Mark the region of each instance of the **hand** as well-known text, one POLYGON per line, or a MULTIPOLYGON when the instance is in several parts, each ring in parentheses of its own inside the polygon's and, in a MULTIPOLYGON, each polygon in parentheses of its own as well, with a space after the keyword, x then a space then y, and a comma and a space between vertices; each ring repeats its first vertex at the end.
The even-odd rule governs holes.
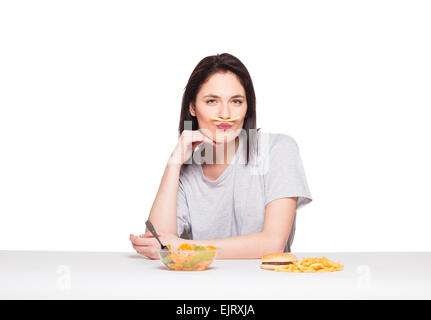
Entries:
POLYGON ((171 155, 169 160, 169 164, 173 164, 182 165, 186 160, 190 158, 194 150, 202 143, 208 143, 214 146, 215 142, 211 139, 203 134, 198 130, 184 130, 181 135, 175 148, 171 155))
MULTIPOLYGON (((155 237, 149 232, 145 232, 147 233, 136 236, 130 233, 130 240, 134 249, 135 249, 137 253, 146 256, 151 259, 159 259, 159 255, 158 252, 161 248, 159 243, 155 237)), ((172 248, 177 247, 182 243, 186 242, 186 241, 173 234, 161 232, 159 232, 158 236, 161 242, 165 245, 170 244, 172 248)))

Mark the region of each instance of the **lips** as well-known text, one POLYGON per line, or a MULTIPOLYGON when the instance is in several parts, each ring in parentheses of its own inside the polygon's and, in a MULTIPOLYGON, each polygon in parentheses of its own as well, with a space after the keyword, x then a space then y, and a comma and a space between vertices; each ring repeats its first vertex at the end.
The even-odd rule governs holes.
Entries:
POLYGON ((218 125, 217 124, 217 128, 225 130, 229 129, 233 126, 231 124, 227 123, 222 123, 218 125))

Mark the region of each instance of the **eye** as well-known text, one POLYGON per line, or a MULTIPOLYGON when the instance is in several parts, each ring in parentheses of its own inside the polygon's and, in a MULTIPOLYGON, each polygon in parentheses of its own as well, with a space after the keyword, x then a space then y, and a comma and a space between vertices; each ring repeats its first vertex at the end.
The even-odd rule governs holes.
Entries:
POLYGON ((237 101, 238 103, 235 104, 241 104, 242 102, 242 100, 236 99, 232 101, 235 101, 233 102, 237 101))
POLYGON ((210 99, 205 102, 210 103, 211 101, 215 101, 215 99, 210 99))

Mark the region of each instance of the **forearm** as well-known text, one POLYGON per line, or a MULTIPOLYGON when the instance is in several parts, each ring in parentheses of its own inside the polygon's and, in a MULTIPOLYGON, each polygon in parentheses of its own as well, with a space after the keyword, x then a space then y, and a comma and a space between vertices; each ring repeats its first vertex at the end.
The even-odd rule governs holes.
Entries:
POLYGON ((205 246, 208 245, 212 245, 221 250, 217 254, 217 259, 259 259, 266 254, 278 252, 283 252, 285 244, 282 239, 276 238, 262 232, 261 232, 227 238, 204 240, 188 240, 187 242, 205 246))
POLYGON ((175 234, 177 234, 177 199, 179 180, 181 165, 167 163, 156 197, 154 201, 149 215, 149 219, 152 223, 157 231, 165 232, 175 234))

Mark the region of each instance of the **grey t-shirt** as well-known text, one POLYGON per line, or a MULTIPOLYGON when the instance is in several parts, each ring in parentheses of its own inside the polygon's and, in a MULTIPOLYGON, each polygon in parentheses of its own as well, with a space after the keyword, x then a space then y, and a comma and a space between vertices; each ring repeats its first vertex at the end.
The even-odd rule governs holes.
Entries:
MULTIPOLYGON (((181 167, 177 200, 177 215, 178 235, 183 238, 196 240, 225 238, 259 232, 263 229, 266 205, 273 200, 285 197, 298 197, 297 210, 312 201, 297 143, 293 138, 285 134, 264 132, 260 130, 257 135, 257 146, 250 141, 250 147, 253 155, 248 165, 246 165, 246 146, 248 142, 245 135, 239 134, 239 146, 230 164, 216 180, 211 180, 205 177, 199 160, 204 144, 200 145, 194 152, 192 159, 199 159, 189 164, 185 163, 181 167)), ((290 252, 296 226, 296 211, 295 218, 284 252, 290 252)))

